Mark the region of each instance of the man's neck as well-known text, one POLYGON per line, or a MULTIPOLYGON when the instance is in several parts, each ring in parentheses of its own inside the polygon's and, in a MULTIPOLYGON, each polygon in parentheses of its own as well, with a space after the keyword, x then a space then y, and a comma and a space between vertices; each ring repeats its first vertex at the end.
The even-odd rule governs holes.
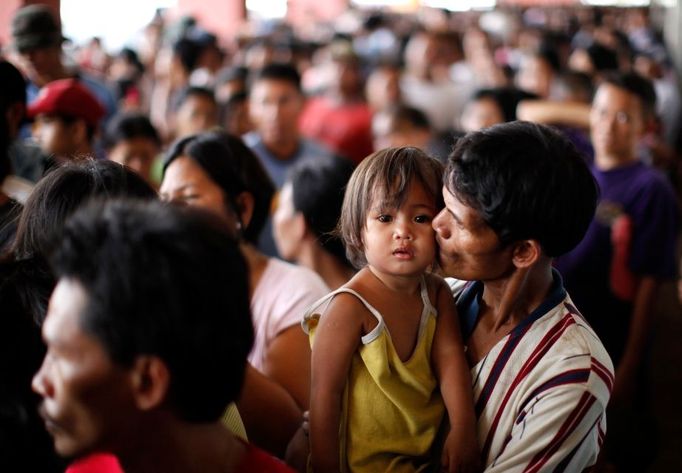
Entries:
POLYGON ((298 137, 286 140, 281 140, 275 143, 270 143, 263 141, 263 143, 269 152, 277 159, 282 161, 286 161, 292 158, 298 150, 300 145, 300 141, 298 137))
POLYGON ((137 445, 130 444, 130 451, 116 452, 123 469, 128 473, 141 473, 153 471, 162 471, 166 473, 222 473, 235 471, 245 452, 245 446, 239 441, 223 426, 219 422, 208 424, 191 424, 179 422, 171 422, 145 435, 136 435, 137 445))
POLYGON ((59 67, 54 70, 44 74, 33 76, 32 80, 40 89, 48 83, 57 80, 64 79, 72 77, 72 74, 64 66, 60 64, 59 67))
POLYGON ((530 268, 524 269, 517 268, 507 277, 499 280, 484 283, 483 301, 485 305, 491 312, 495 329, 505 326, 512 328, 528 317, 546 298, 552 285, 553 279, 550 258, 543 256, 541 260, 530 268))
POLYGON ((320 275, 329 288, 333 290, 341 286, 350 280, 354 273, 353 269, 343 264, 333 255, 320 247, 316 240, 309 239, 313 241, 305 241, 302 246, 298 260, 298 264, 311 269, 320 275))
POLYGON ((601 171, 607 171, 627 166, 636 162, 638 159, 635 154, 629 155, 600 154, 599 154, 595 154, 594 162, 596 167, 601 171))

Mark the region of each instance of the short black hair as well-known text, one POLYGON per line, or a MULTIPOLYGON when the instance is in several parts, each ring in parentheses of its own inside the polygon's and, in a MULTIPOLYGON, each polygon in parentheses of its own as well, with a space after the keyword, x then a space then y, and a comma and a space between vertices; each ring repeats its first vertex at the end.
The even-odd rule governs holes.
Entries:
POLYGON ((217 75, 215 83, 218 87, 226 83, 234 81, 243 81, 245 84, 249 76, 249 69, 244 66, 232 66, 230 67, 226 67, 220 70, 217 75))
POLYGON ((227 405, 238 397, 243 383, 247 357, 253 343, 253 329, 250 314, 248 288, 248 268, 237 243, 223 222, 207 212, 196 209, 171 206, 160 202, 111 201, 94 203, 78 211, 67 223, 62 240, 51 261, 57 276, 74 280, 81 284, 87 295, 86 307, 80 315, 81 328, 97 338, 115 363, 128 367, 141 355, 157 355, 167 366, 170 373, 170 384, 165 404, 184 421, 195 423, 215 422, 219 419, 227 405))
POLYGON ((104 146, 108 149, 112 148, 122 141, 131 140, 137 138, 145 138, 155 143, 156 145, 161 146, 161 140, 158 132, 147 116, 141 113, 133 112, 119 114, 113 117, 105 128, 103 140, 104 146))
POLYGON ((188 38, 181 38, 175 42, 172 47, 173 54, 179 59, 180 63, 187 73, 189 73, 195 69, 197 65, 204 48, 202 45, 195 41, 188 38))
POLYGON ((176 111, 190 98, 195 97, 199 97, 204 98, 208 100, 213 103, 217 108, 217 103, 214 92, 213 90, 205 87, 193 86, 188 86, 181 90, 175 98, 173 105, 173 110, 176 111))
POLYGON ((27 97, 26 94, 26 81, 18 69, 14 65, 9 62, 4 60, 0 60, 0 84, 2 92, 0 95, 0 104, 1 110, 5 111, 10 105, 17 103, 26 104, 27 97))
POLYGON ((619 66, 618 63, 618 57, 617 52, 613 49, 596 42, 593 43, 585 49, 596 72, 613 71, 618 70, 619 66))
POLYGON ((15 66, 3 59, 0 63, 0 90, 3 90, 0 94, 0 185, 11 171, 11 167, 9 153, 9 147, 14 137, 11 137, 9 133, 9 125, 6 118, 7 111, 13 105, 17 103, 24 105, 26 104, 26 82, 21 74, 15 66))
POLYGON ((299 73, 295 67, 287 63, 272 63, 265 66, 260 70, 257 73, 254 79, 254 84, 261 81, 270 80, 275 80, 287 82, 291 84, 299 91, 301 91, 301 78, 299 73))
POLYGON ((259 160, 240 138, 223 132, 206 132, 179 139, 173 144, 164 158, 163 170, 165 175, 168 166, 178 157, 187 156, 197 163, 224 192, 226 205, 239 216, 241 210, 236 203, 238 195, 243 192, 249 192, 254 197, 254 208, 250 223, 243 231, 244 238, 251 243, 257 244, 259 236, 266 222, 270 212, 271 202, 275 192, 275 186, 259 160))
POLYGON ((292 185, 294 210, 301 212, 309 228, 317 238, 321 247, 334 256, 344 265, 352 267, 346 256, 345 248, 341 239, 335 231, 341 212, 345 189, 354 169, 354 164, 346 158, 332 155, 300 161, 291 168, 288 175, 288 180, 292 185))
POLYGON ((457 142, 449 158, 444 180, 445 187, 461 201, 479 212, 482 218, 495 232, 503 245, 524 239, 536 239, 547 256, 556 257, 568 252, 580 242, 594 215, 598 196, 598 187, 584 159, 571 142, 557 130, 539 124, 517 121, 498 125, 466 135, 457 142))
POLYGON ((488 99, 496 103, 502 114, 505 122, 516 121, 516 110, 520 101, 527 99, 537 98, 537 95, 514 87, 499 87, 497 88, 487 88, 479 89, 474 92, 469 100, 471 102, 488 99))
POLYGON ((605 74, 600 85, 604 84, 608 84, 624 90, 634 95, 640 100, 642 107, 643 117, 647 119, 655 117, 656 109, 656 93, 653 85, 651 81, 634 72, 619 73, 615 73, 605 74))
POLYGON ((384 112, 394 125, 403 124, 408 124, 415 128, 430 131, 432 128, 428 117, 419 109, 403 104, 399 104, 390 107, 384 112))

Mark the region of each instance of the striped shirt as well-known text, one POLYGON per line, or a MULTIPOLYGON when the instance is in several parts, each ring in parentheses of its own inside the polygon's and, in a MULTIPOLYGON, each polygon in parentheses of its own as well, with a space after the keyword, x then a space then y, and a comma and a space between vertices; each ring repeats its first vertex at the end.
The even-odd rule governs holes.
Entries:
MULTIPOLYGON (((564 288, 559 274, 555 271, 553 286, 546 300, 497 344, 471 370, 478 427, 478 437, 486 472, 533 472, 556 471, 580 472, 595 463, 606 431, 606 409, 614 379, 612 362, 599 339, 574 306, 564 288)), ((466 285, 457 301, 464 338, 468 339, 478 316, 479 302, 483 292, 483 283, 477 282, 466 285)))

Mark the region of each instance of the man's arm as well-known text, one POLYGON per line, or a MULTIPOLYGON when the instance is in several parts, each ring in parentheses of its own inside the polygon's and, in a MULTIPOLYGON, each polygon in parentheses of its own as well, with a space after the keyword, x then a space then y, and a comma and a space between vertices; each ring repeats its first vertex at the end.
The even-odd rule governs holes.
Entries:
POLYGON ((586 384, 565 384, 545 391, 532 398, 513 421, 513 425, 506 444, 484 471, 488 473, 515 472, 545 472, 554 471, 558 468, 564 471, 582 471, 596 462, 606 427, 605 409, 608 398, 608 389, 604 386, 605 392, 598 394, 586 388, 586 384))
POLYGON ((573 126, 584 129, 589 129, 589 121, 590 105, 581 103, 560 102, 547 100, 525 100, 520 102, 517 108, 517 119, 540 123, 573 126))
POLYGON ((629 404, 632 400, 634 393, 637 373, 641 366, 643 354, 653 326, 653 314, 654 299, 659 285, 657 280, 651 276, 643 276, 639 282, 636 289, 627 340, 623 355, 616 368, 616 376, 613 393, 613 405, 629 404))

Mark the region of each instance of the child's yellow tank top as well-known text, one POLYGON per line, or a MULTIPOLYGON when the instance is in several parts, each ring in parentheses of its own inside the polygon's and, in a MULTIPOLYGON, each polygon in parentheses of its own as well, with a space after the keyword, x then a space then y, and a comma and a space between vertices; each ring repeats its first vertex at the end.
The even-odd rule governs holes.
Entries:
POLYGON ((378 323, 372 331, 362 337, 360 347, 353 357, 345 390, 339 434, 341 471, 360 472, 421 472, 429 469, 431 447, 442 421, 445 410, 431 362, 431 351, 436 324, 437 312, 430 302, 425 281, 421 280, 421 296, 423 303, 418 339, 413 352, 406 362, 401 361, 392 343, 391 338, 381 314, 354 290, 342 287, 324 297, 309 309, 302 322, 303 329, 307 332, 313 346, 315 331, 321 315, 314 310, 341 292, 349 293, 357 297, 376 318, 378 323))

